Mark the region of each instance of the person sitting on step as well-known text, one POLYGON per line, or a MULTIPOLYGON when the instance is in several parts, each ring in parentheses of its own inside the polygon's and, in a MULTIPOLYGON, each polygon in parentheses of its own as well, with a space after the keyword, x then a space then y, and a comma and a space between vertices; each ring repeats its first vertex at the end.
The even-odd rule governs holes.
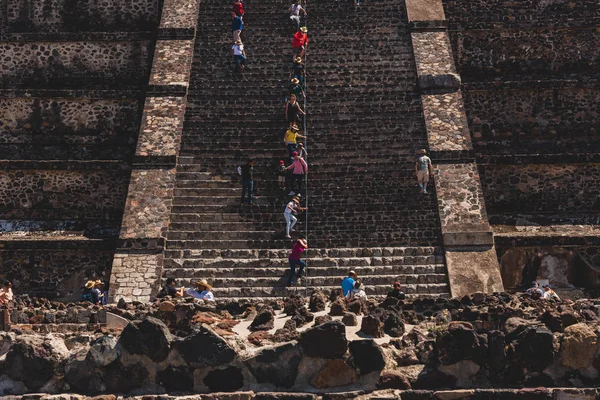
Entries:
POLYGON ((529 289, 527 289, 525 293, 529 294, 532 298, 537 299, 541 298, 544 294, 544 291, 540 288, 538 282, 533 280, 532 285, 529 289))
POLYGON ((341 285, 343 293, 344 297, 345 296, 354 288, 354 284, 357 279, 357 275, 355 271, 351 270, 348 272, 348 276, 343 279, 341 285))
POLYGON ((396 280, 396 281, 393 282, 393 290, 389 292, 388 291, 387 297, 396 298, 400 300, 404 300, 406 298, 405 293, 401 291, 401 286, 400 282, 396 280))
POLYGON ((4 305, 7 304, 13 300, 12 282, 11 284, 11 282, 7 280, 0 289, 0 305, 4 305))
POLYGON ((363 289, 362 288, 362 283, 360 280, 356 280, 354 283, 353 289, 349 290, 345 297, 347 301, 354 300, 354 299, 367 300, 367 296, 363 289))
POLYGON ((207 302, 211 301, 215 301, 214 296, 212 292, 212 286, 208 283, 206 279, 201 279, 200 281, 194 282, 192 286, 186 290, 186 294, 190 295, 190 296, 194 297, 195 301, 203 301, 207 302))
POLYGON ((558 301, 562 300, 560 298, 552 288, 549 284, 544 284, 546 285, 543 285, 544 294, 543 295, 543 299, 550 300, 558 301))
POLYGON ((306 266, 306 264, 301 258, 302 254, 308 249, 308 245, 306 240, 304 236, 300 236, 293 246, 290 254, 288 258, 290 267, 290 275, 288 281, 287 286, 293 286, 296 279, 302 276, 303 273, 306 266), (296 265, 301 267, 296 275, 296 265))
POLYGON ((93 299, 98 300, 94 302, 94 304, 98 304, 105 305, 108 303, 108 292, 104 290, 104 284, 101 280, 97 280, 94 282, 94 286, 92 290, 92 295, 93 299))
POLYGON ((307 27, 302 25, 298 30, 293 36, 292 40, 293 60, 297 57, 303 58, 309 41, 307 34, 307 27))
POLYGON ((184 287, 176 288, 175 285, 175 279, 173 278, 167 278, 165 286, 160 290, 157 296, 157 298, 162 298, 168 296, 175 298, 173 297, 183 297, 185 288, 184 287))

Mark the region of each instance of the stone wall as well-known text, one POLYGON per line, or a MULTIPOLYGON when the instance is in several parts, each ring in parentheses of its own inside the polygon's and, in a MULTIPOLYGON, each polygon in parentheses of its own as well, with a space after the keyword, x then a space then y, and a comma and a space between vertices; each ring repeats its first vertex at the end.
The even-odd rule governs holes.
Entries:
POLYGON ((0 85, 11 87, 19 86, 34 87, 38 86, 60 88, 86 86, 92 84, 109 84, 122 85, 126 88, 147 83, 152 52, 151 42, 147 40, 131 40, 129 41, 84 41, 50 42, 39 41, 33 42, 0 42, 0 51, 4 55, 0 62, 0 85))
POLYGON ((593 212, 600 212, 600 164, 557 164, 495 165, 479 165, 483 188, 487 202, 488 209, 491 214, 498 213, 558 212, 565 213, 593 212))
POLYGON ((115 98, 101 97, 100 92, 94 97, 82 97, 72 92, 58 93, 53 97, 28 96, 28 92, 16 92, 0 99, 0 123, 4 134, 1 138, 0 158, 9 160, 38 159, 126 159, 132 155, 137 134, 138 122, 141 109, 138 93, 115 93, 115 98))
POLYGON ((161 0, 131 0, 127 1, 113 0, 52 0, 46 1, 24 0, 6 0, 7 23, 6 30, 11 33, 16 32, 77 32, 82 30, 91 31, 148 31, 156 29, 160 17, 161 0))
POLYGON ((594 27, 588 28, 552 28, 501 30, 474 30, 454 32, 450 34, 458 69, 465 82, 499 78, 515 80, 538 79, 542 76, 565 79, 581 79, 583 75, 598 78, 600 74, 596 66, 600 53, 597 44, 600 40, 600 34, 594 27))
POLYGON ((20 170, 5 170, 0 176, 0 218, 11 219, 119 219, 123 208, 126 192, 126 185, 129 178, 129 170, 109 169, 92 171, 88 170, 20 170))
POLYGON ((480 84, 482 85, 469 85, 464 95, 467 114, 475 148, 479 152, 490 154, 537 153, 555 153, 558 147, 568 153, 584 153, 593 152, 592 144, 597 144, 600 132, 597 123, 600 117, 600 113, 597 106, 600 102, 600 92, 599 88, 565 84, 509 85, 480 84))
POLYGON ((33 296, 37 296, 64 301, 76 301, 80 299, 83 285, 87 280, 98 279, 108 281, 114 250, 83 242, 77 244, 76 248, 61 249, 59 243, 54 243, 50 240, 41 246, 38 242, 37 247, 9 249, 3 248, 0 252, 0 263, 2 267, 0 275, 0 279, 9 278, 12 282, 16 292, 21 293, 26 292, 33 296))

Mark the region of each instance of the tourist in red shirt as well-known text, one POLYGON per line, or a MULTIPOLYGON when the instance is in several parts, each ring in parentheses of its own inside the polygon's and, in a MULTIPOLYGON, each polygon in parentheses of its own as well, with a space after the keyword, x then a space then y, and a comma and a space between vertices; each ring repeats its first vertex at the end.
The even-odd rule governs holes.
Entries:
POLYGON ((293 58, 300 57, 304 57, 305 50, 307 45, 309 41, 308 37, 306 33, 307 29, 304 25, 293 35, 292 42, 292 47, 294 54, 293 58))
POLYGON ((302 276, 304 269, 306 266, 305 262, 301 260, 302 253, 308 248, 307 242, 304 236, 300 236, 300 237, 294 244, 290 253, 289 258, 290 270, 290 274, 288 282, 288 286, 293 286, 296 278, 302 276), (296 264, 301 266, 296 277, 296 264))
POLYGON ((244 14, 244 10, 242 1, 240 0, 234 0, 233 3, 233 13, 234 13, 240 17, 240 19, 243 19, 244 14))

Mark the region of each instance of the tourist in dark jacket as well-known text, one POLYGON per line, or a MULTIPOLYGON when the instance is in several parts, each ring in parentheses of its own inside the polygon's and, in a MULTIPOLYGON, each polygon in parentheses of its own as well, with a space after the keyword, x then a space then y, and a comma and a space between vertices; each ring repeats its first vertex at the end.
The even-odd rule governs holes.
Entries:
POLYGON ((405 294, 401 290, 401 285, 399 281, 394 281, 393 286, 393 290, 389 292, 388 291, 387 297, 396 298, 402 300, 406 298, 405 294))
POLYGON ((157 296, 157 298, 162 298, 167 296, 174 297, 183 297, 185 288, 184 287, 176 288, 175 285, 175 279, 173 278, 167 278, 165 286, 161 289, 157 296))
POLYGON ((286 102, 285 113, 286 119, 289 123, 290 130, 294 125, 296 125, 299 120, 299 115, 305 115, 305 113, 300 106, 298 102, 295 94, 291 94, 288 101, 286 102))

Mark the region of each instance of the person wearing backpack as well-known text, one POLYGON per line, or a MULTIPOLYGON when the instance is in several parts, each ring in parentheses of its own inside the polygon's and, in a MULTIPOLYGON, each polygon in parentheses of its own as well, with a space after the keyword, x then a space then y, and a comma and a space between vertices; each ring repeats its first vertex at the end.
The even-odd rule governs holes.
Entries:
POLYGON ((241 203, 239 204, 243 205, 246 197, 246 193, 248 193, 248 204, 251 205, 253 204, 253 170, 254 160, 249 158, 245 164, 238 167, 238 172, 241 177, 242 186, 241 203))

